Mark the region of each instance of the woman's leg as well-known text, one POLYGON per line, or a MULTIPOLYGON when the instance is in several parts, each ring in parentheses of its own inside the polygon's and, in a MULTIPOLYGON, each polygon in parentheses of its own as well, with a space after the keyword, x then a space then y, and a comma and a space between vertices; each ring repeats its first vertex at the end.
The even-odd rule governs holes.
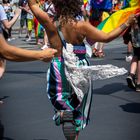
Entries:
POLYGON ((138 60, 136 56, 133 56, 130 67, 130 71, 129 74, 126 79, 127 81, 128 87, 132 89, 135 89, 136 88, 135 77, 137 69, 137 62, 138 60))
POLYGON ((140 60, 138 60, 137 71, 137 78, 136 91, 139 92, 140 92, 140 60))

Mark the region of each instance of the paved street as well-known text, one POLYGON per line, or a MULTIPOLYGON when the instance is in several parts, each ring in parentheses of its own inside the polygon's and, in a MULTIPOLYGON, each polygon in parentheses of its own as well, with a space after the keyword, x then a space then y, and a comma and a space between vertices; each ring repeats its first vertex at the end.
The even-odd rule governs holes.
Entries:
MULTIPOLYGON (((35 62, 24 62, 20 63, 12 62, 7 61, 7 67, 6 72, 4 76, 0 81, 0 98, 4 100, 4 104, 0 106, 0 116, 1 124, 4 128, 4 140, 65 140, 62 132, 61 127, 57 127, 52 120, 53 112, 53 108, 47 96, 46 92, 46 72, 48 68, 49 64, 42 62, 37 61, 35 62)), ((90 122, 88 126, 80 133, 79 140, 140 140, 140 94, 128 88, 126 82, 126 75, 116 77, 104 80, 98 80, 93 82, 94 86, 93 99, 90 117, 90 122)), ((101 59, 94 58, 90 59, 91 64, 95 65, 98 64, 111 64, 115 65, 119 67, 125 67, 128 71, 129 67, 129 63, 125 62, 125 58, 127 47, 123 44, 121 39, 118 39, 108 44, 106 44, 105 53, 106 54, 105 58, 101 59)), ((29 43, 25 42, 24 38, 17 39, 9 43, 28 49, 39 49, 39 47, 34 45, 35 41, 29 43)), ((13 36, 17 37, 16 31, 13 36)))

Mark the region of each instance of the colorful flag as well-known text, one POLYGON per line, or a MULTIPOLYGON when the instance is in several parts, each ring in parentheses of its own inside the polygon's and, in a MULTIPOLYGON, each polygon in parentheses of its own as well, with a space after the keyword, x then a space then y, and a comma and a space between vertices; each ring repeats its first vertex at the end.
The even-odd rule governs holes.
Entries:
POLYGON ((39 23, 37 19, 34 17, 34 24, 35 36, 41 38, 45 37, 44 36, 44 30, 43 26, 39 23))
POLYGON ((127 0, 129 1, 128 5, 130 6, 128 7, 123 9, 116 12, 102 22, 101 22, 97 28, 107 33, 111 31, 119 26, 124 23, 125 23, 125 22, 131 14, 139 14, 140 12, 140 0, 127 0))

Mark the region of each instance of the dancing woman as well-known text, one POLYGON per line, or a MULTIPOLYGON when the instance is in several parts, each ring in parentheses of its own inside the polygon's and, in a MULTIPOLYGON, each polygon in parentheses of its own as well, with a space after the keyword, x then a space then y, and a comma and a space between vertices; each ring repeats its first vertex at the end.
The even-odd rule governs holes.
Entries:
MULTIPOLYGON (((78 138, 79 131, 84 128, 88 123, 91 104, 92 98, 92 94, 91 79, 87 81, 89 81, 86 87, 83 84, 84 90, 84 95, 80 96, 74 89, 70 81, 68 80, 65 69, 66 65, 63 54, 64 47, 71 46, 67 51, 70 54, 74 53, 78 59, 77 63, 77 67, 87 66, 89 65, 88 61, 86 57, 86 49, 83 40, 86 38, 88 38, 98 42, 104 42, 106 43, 116 38, 129 27, 131 23, 135 22, 135 17, 131 16, 126 22, 116 29, 109 33, 105 33, 99 30, 94 27, 89 23, 84 21, 76 21, 77 16, 81 15, 81 0, 51 0, 54 5, 56 13, 56 21, 52 22, 49 17, 47 13, 40 9, 36 1, 37 0, 28 0, 29 5, 32 11, 41 24, 43 25, 46 31, 50 44, 50 46, 54 48, 58 51, 51 63, 47 75, 47 92, 50 100, 55 109, 55 113, 54 118, 56 125, 62 125, 63 130, 65 136, 67 140, 77 140, 78 138)), ((79 75, 80 77, 80 72, 79 75)))

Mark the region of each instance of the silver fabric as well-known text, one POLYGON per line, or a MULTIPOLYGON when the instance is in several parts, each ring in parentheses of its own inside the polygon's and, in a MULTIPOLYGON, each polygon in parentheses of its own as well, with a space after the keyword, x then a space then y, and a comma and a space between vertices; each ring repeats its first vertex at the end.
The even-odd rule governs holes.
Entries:
POLYGON ((82 101, 83 98, 85 93, 87 93, 89 88, 91 79, 93 80, 102 79, 112 78, 112 77, 125 74, 128 71, 124 68, 120 68, 116 66, 110 64, 104 65, 86 66, 87 65, 83 66, 84 65, 80 66, 79 64, 79 60, 77 56, 73 53, 73 45, 71 44, 66 43, 66 50, 63 46, 63 54, 65 66, 65 72, 67 79, 70 83, 76 94, 79 100, 82 101))

